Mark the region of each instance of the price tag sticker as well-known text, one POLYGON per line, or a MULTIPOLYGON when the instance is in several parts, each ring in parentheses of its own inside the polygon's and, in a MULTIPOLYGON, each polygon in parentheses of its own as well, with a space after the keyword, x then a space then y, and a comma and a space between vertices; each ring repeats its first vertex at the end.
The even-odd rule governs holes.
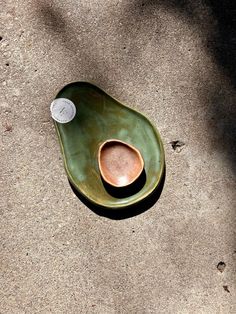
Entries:
POLYGON ((73 120, 75 116, 76 112, 76 108, 74 104, 71 100, 64 98, 56 98, 51 104, 50 109, 52 118, 56 121, 60 123, 67 123, 73 120))

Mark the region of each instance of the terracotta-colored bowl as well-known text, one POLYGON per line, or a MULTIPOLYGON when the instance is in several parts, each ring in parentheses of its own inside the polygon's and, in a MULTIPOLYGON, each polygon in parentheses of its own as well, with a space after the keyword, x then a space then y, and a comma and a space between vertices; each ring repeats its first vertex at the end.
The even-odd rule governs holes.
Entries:
POLYGON ((144 166, 144 162, 141 154, 138 149, 120 140, 112 139, 106 141, 99 147, 98 156, 99 169, 102 177, 104 181, 111 185, 115 187, 124 187, 129 185, 135 181, 139 177, 143 170, 144 166))

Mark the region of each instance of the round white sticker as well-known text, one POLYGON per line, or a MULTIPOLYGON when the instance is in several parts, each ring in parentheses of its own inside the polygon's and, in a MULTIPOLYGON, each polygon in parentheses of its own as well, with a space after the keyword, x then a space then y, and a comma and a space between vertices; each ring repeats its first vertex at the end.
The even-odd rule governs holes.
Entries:
POLYGON ((60 123, 67 123, 71 121, 75 116, 76 112, 76 108, 74 104, 71 100, 64 98, 56 98, 51 104, 50 109, 52 118, 56 121, 60 123))

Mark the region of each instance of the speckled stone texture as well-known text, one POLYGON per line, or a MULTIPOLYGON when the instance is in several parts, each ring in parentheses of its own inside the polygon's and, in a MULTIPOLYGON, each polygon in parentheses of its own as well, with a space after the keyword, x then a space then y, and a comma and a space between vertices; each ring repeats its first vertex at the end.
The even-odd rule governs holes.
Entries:
POLYGON ((138 0, 67 0, 24 0, 18 1, 9 0, 1 2, 0 55, 1 90, 0 185, 1 196, 0 209, 0 314, 63 313, 67 314, 88 313, 108 314, 189 313, 223 314, 236 313, 236 142, 236 29, 234 1, 192 0, 162 0, 158 1, 138 0), (145 113, 158 128, 163 138, 166 155, 166 180, 161 196, 154 206, 141 214, 127 219, 117 220, 97 215, 80 201, 72 191, 64 171, 57 138, 48 107, 59 90, 70 81, 84 80, 94 83, 121 101, 145 113))

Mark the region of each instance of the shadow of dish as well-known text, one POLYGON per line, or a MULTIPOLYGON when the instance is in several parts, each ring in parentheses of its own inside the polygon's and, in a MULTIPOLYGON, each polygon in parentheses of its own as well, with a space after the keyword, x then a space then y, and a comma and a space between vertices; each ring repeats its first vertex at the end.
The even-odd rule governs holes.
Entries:
MULTIPOLYGON (((157 201, 159 199, 163 189, 165 181, 166 171, 164 167, 163 175, 159 184, 155 190, 148 196, 146 198, 135 204, 121 209, 110 209, 105 207, 99 206, 93 203, 86 198, 79 192, 75 189, 71 183, 69 182, 72 189, 75 194, 80 200, 82 202, 90 209, 99 216, 103 216, 115 220, 127 219, 140 214, 146 211, 152 207, 157 201)), ((114 188, 109 187, 109 193, 113 196, 117 198, 121 198, 121 195, 130 195, 137 193, 138 187, 134 185, 130 191, 128 186, 126 187, 127 191, 115 191, 116 196, 112 195, 111 193, 114 193, 114 188)), ((142 188, 146 180, 146 175, 144 171, 138 180, 139 184, 139 190, 142 188)), ((106 189, 105 183, 103 183, 106 189)), ((124 196, 122 197, 128 197, 124 196)))
POLYGON ((144 169, 143 170, 139 177, 131 184, 129 186, 121 187, 118 188, 111 185, 110 185, 102 179, 103 185, 107 192, 112 196, 116 198, 125 198, 133 195, 139 192, 143 187, 146 181, 146 173, 144 169))

